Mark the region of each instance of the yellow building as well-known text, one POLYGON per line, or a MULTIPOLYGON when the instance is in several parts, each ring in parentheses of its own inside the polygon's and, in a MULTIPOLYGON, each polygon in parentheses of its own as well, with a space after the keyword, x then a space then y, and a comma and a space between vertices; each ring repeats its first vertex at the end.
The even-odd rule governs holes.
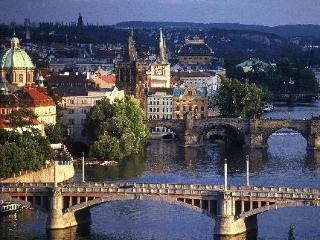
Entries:
POLYGON ((206 90, 206 88, 197 88, 197 89, 190 87, 184 88, 186 87, 177 87, 179 88, 174 88, 173 95, 173 118, 176 119, 183 119, 187 113, 192 112, 195 119, 200 119, 207 118, 208 114, 208 100, 206 90))

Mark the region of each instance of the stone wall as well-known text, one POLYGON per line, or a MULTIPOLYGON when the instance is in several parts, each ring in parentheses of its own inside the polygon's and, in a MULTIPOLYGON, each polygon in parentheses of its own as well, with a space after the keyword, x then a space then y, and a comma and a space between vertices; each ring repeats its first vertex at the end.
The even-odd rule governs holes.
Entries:
MULTIPOLYGON (((54 167, 55 166, 51 165, 38 171, 30 172, 25 172, 20 175, 2 180, 0 182, 3 183, 53 183, 54 181, 54 167)), ((68 161, 66 162, 60 162, 56 165, 57 177, 57 182, 62 182, 74 177, 75 173, 75 169, 73 163, 73 162, 68 161)))

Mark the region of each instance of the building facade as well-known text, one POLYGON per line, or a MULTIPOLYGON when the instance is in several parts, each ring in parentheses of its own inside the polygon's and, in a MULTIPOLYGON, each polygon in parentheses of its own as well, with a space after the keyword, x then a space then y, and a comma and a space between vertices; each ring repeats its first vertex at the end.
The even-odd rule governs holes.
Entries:
POLYGON ((197 88, 197 89, 190 87, 177 87, 179 88, 174 88, 173 95, 173 118, 176 119, 184 119, 185 115, 190 112, 192 112, 195 119, 202 119, 207 118, 208 114, 208 98, 206 97, 207 93, 205 88, 197 88))
POLYGON ((195 38, 193 39, 187 39, 185 40, 185 44, 178 50, 178 54, 177 54, 179 62, 182 64, 191 65, 195 65, 199 64, 206 65, 211 63, 213 59, 214 55, 214 53, 210 47, 206 44, 205 43, 203 39, 195 38))
POLYGON ((61 122, 67 129, 68 135, 71 141, 78 142, 88 143, 88 140, 86 136, 83 132, 83 129, 86 117, 92 107, 96 105, 97 101, 99 101, 105 98, 109 99, 112 104, 115 99, 124 99, 124 91, 119 91, 115 86, 115 88, 103 91, 89 91, 86 95, 78 96, 68 96, 62 98, 62 104, 63 108, 61 122))
POLYGON ((172 89, 152 89, 149 93, 147 97, 146 112, 146 118, 152 120, 172 119, 173 117, 172 113, 173 111, 173 100, 172 89))

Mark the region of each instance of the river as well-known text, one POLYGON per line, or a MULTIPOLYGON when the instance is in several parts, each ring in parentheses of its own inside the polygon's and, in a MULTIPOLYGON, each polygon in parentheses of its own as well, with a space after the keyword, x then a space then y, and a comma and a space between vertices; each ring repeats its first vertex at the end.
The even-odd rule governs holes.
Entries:
MULTIPOLYGON (((189 240, 193 239, 206 240, 213 239, 213 233, 214 221, 210 218, 185 208, 160 202, 143 201, 109 202, 91 209, 92 222, 90 226, 51 232, 46 232, 45 227, 46 215, 39 212, 26 212, 5 217, 0 220, 0 239, 76 239, 85 240, 89 239, 126 240, 132 239, 153 240, 189 240)), ((228 158, 230 184, 240 185, 245 183, 245 152, 240 149, 225 149, 219 145, 209 144, 202 148, 181 148, 176 142, 164 141, 151 141, 142 155, 130 161, 123 161, 117 166, 107 170, 95 167, 86 168, 87 178, 94 181, 105 180, 103 181, 116 180, 138 182, 188 183, 223 184, 223 158, 228 158)), ((251 184, 256 185, 299 187, 311 187, 320 188, 320 154, 308 153, 306 149, 306 141, 302 135, 293 131, 281 130, 270 136, 267 150, 255 150, 250 153, 251 169, 251 184)), ((232 239, 287 239, 289 227, 293 225, 296 239, 320 239, 320 208, 306 207, 298 207, 275 210, 264 213, 258 216, 259 231, 251 236, 242 235, 232 239)), ((282 118, 301 119, 320 115, 320 102, 305 104, 297 104, 292 107, 281 105, 276 105, 273 111, 264 115, 265 118, 282 118)))

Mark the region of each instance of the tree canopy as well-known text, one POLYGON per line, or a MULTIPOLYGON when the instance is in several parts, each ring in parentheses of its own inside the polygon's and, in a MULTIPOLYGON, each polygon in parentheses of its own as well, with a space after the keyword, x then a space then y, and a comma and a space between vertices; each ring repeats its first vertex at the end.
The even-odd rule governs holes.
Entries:
POLYGON ((15 173, 26 170, 38 170, 44 165, 46 160, 50 160, 52 156, 52 150, 48 141, 38 133, 36 131, 32 132, 27 131, 20 133, 13 131, 7 131, 3 129, 0 129, 0 177, 6 177, 11 176, 15 173))
POLYGON ((149 134, 147 127, 143 124, 143 118, 144 114, 142 109, 140 108, 139 101, 133 98, 128 96, 122 100, 116 100, 112 105, 108 99, 104 99, 100 101, 90 110, 85 123, 85 131, 92 143, 90 150, 91 155, 101 160, 117 159, 121 159, 128 156, 139 153, 142 147, 147 141, 149 134))
POLYGON ((59 123, 55 123, 57 124, 47 124, 45 127, 45 133, 47 138, 49 142, 53 144, 58 143, 64 143, 66 136, 66 129, 59 123))
POLYGON ((264 94, 261 88, 257 87, 254 83, 242 83, 236 79, 222 78, 222 84, 218 91, 218 96, 216 102, 222 116, 229 117, 241 117, 246 118, 259 117, 262 113, 264 107, 266 103, 264 94))

